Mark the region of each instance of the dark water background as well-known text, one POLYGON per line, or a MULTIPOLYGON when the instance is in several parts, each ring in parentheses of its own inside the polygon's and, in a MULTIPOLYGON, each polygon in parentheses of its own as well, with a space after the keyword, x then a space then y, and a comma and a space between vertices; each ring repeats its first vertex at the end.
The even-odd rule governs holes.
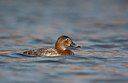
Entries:
POLYGON ((0 0, 0 83, 128 83, 128 0, 0 0), (16 54, 16 53, 26 49, 30 49, 42 47, 53 46, 58 36, 62 35, 65 34, 69 36, 77 43, 83 47, 78 49, 74 49, 75 55, 71 56, 55 57, 28 57, 16 54))

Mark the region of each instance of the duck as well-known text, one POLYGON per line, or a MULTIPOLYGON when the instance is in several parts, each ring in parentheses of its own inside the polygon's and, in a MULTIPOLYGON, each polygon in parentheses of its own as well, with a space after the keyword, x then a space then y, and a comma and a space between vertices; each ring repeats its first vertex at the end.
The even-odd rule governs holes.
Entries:
POLYGON ((21 53, 23 54, 33 56, 63 56, 70 55, 74 55, 74 53, 71 49, 70 51, 71 48, 70 47, 76 48, 79 47, 81 46, 79 46, 73 42, 71 38, 67 36, 63 35, 59 37, 58 38, 56 42, 54 47, 42 48, 35 49, 33 50, 28 50, 21 53))

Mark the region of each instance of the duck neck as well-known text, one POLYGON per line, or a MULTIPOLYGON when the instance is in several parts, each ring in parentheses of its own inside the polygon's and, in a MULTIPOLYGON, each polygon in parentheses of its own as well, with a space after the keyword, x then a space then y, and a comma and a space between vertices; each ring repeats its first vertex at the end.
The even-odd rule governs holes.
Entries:
POLYGON ((58 52, 62 52, 66 50, 66 48, 62 45, 56 44, 55 46, 55 50, 56 48, 58 52))

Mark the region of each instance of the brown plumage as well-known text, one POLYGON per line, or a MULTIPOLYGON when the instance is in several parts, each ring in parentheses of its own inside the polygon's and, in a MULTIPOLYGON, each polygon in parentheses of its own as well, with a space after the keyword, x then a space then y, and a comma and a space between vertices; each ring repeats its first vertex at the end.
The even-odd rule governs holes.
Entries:
POLYGON ((68 47, 79 47, 75 45, 77 44, 73 43, 73 42, 71 38, 67 36, 61 35, 63 36, 60 36, 57 40, 55 44, 55 47, 53 48, 41 48, 33 50, 29 50, 22 53, 25 54, 33 56, 58 56, 69 55, 73 55, 74 54, 73 51, 69 50, 68 47))

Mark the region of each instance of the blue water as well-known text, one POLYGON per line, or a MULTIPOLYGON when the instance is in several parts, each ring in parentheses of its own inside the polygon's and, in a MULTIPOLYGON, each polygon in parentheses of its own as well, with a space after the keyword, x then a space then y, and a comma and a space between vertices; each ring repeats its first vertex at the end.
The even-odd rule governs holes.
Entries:
POLYGON ((66 0, 9 0, 0 0, 0 83, 128 83, 128 1, 126 0, 66 0), (72 38, 74 42, 81 46, 81 48, 73 49, 75 55, 70 56, 48 57, 44 56, 40 57, 31 57, 23 55, 17 54, 20 52, 27 49, 34 49, 44 47, 54 46, 55 40, 61 35, 66 35, 72 38))

